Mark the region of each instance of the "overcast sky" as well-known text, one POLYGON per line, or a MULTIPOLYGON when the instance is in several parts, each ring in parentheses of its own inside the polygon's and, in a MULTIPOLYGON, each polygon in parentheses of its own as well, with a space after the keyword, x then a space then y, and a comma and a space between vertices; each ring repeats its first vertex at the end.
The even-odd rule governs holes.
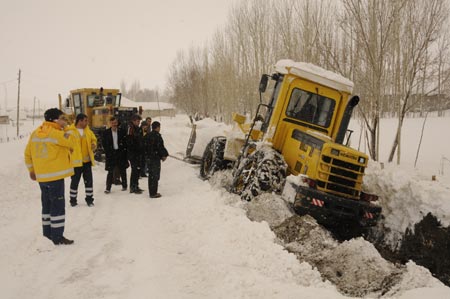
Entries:
POLYGON ((125 80, 129 85, 135 80, 139 80, 142 87, 164 89, 169 67, 179 50, 188 48, 192 45, 201 45, 211 38, 215 30, 225 24, 229 8, 236 1, 230 0, 64 0, 0 0, 0 108, 4 107, 6 98, 9 107, 14 106, 17 99, 17 80, 19 67, 22 71, 21 90, 21 102, 31 106, 35 95, 42 104, 57 105, 57 96, 60 92, 65 97, 71 89, 90 87, 120 88, 120 80, 125 80))

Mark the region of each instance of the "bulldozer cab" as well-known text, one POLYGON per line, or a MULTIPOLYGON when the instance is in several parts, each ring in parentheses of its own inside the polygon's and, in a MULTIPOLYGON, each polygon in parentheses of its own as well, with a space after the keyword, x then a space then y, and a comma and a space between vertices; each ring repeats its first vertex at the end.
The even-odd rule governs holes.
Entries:
POLYGON ((80 113, 84 113, 88 116, 89 126, 94 129, 97 128, 103 128, 107 126, 110 117, 113 115, 115 107, 120 107, 121 99, 121 94, 118 89, 88 88, 71 90, 69 95, 64 104, 63 111, 67 114, 75 116, 80 113))
POLYGON ((350 105, 353 83, 344 78, 308 64, 281 61, 276 66, 276 73, 271 76, 275 84, 272 95, 268 104, 269 108, 261 130, 266 134, 270 132, 270 136, 266 136, 273 142, 276 149, 281 152, 294 127, 303 131, 314 131, 328 137, 335 142, 341 143, 341 135, 347 128, 348 122, 343 120, 350 117, 351 111, 355 105, 350 105))

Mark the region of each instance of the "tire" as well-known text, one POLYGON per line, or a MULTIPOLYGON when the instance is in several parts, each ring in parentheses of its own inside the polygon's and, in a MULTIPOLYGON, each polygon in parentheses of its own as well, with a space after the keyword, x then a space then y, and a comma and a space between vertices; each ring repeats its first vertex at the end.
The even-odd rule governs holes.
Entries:
POLYGON ((234 175, 232 187, 233 192, 240 195, 243 200, 250 201, 257 196, 265 192, 274 192, 281 195, 286 179, 287 164, 286 164, 281 154, 272 149, 262 149, 254 152, 242 161, 234 175))
POLYGON ((219 136, 221 137, 214 137, 208 144, 203 154, 200 167, 200 177, 206 180, 210 178, 216 171, 222 170, 226 168, 228 164, 223 158, 226 141, 225 137, 219 136))

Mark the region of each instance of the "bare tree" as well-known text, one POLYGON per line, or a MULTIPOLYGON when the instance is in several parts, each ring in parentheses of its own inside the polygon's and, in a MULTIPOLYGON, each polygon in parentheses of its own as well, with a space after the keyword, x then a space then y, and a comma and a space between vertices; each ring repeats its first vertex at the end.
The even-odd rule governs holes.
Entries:
POLYGON ((382 97, 385 93, 383 82, 385 81, 386 73, 386 66, 389 55, 389 43, 392 38, 393 27, 394 22, 399 16, 399 10, 403 5, 404 1, 343 0, 343 4, 345 9, 345 17, 342 22, 343 28, 354 39, 356 46, 361 49, 361 60, 357 62, 362 65, 359 74, 354 74, 360 91, 362 89, 369 100, 366 105, 362 105, 361 112, 370 135, 369 142, 369 154, 373 160, 378 160, 379 156, 379 126, 382 97))
POLYGON ((446 21, 447 0, 432 0, 425 2, 417 0, 397 0, 387 1, 365 0, 342 0, 338 2, 331 0, 240 0, 230 9, 226 24, 217 30, 210 41, 202 47, 190 47, 179 52, 169 71, 167 91, 168 98, 179 108, 190 114, 198 112, 228 122, 232 111, 253 114, 258 103, 257 86, 261 73, 271 72, 273 64, 279 59, 289 58, 294 60, 310 62, 339 73, 353 80, 355 84, 354 90, 363 100, 359 106, 359 111, 367 129, 368 151, 372 159, 379 160, 379 122, 383 115, 399 115, 399 123, 392 151, 396 151, 400 142, 401 125, 406 114, 423 94, 423 108, 429 110, 427 96, 436 91, 443 107, 450 107, 450 99, 443 100, 439 97, 445 90, 450 91, 448 38, 444 38, 438 22, 446 21))
MULTIPOLYGON (((402 78, 403 92, 399 107, 397 134, 392 145, 388 161, 392 162, 395 152, 400 144, 401 138, 401 131, 406 112, 413 107, 410 103, 411 94, 418 81, 418 75, 421 69, 424 68, 427 62, 427 56, 428 50, 437 39, 441 31, 441 26, 447 17, 448 9, 446 2, 439 0, 432 0, 425 2, 414 0, 409 0, 404 7, 402 17, 404 21, 401 28, 402 46, 402 78)), ((400 163, 400 154, 397 155, 397 163, 400 163)))

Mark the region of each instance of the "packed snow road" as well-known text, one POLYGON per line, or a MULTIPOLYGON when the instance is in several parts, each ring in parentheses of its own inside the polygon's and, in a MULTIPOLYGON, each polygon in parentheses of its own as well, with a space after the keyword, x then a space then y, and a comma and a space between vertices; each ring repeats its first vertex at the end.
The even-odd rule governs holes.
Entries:
MULTIPOLYGON (((95 207, 89 209, 80 197, 78 207, 66 207, 66 236, 75 240, 73 246, 55 247, 41 235, 39 187, 30 180, 23 162, 23 150, 26 140, 1 145, 0 154, 9 158, 0 160, 1 188, 0 236, 0 294, 2 298, 284 298, 340 298, 344 295, 405 298, 444 298, 450 296, 450 289, 432 277, 426 269, 410 263, 400 272, 382 259, 370 243, 358 239, 339 244, 323 232, 308 225, 307 217, 300 221, 303 232, 295 235, 304 237, 296 240, 290 239, 291 233, 283 235, 283 227, 295 227, 297 217, 290 217, 289 211, 283 208, 278 196, 268 196, 269 205, 276 212, 268 218, 263 201, 247 204, 221 187, 227 179, 226 174, 217 181, 205 182, 198 178, 198 168, 171 158, 163 163, 159 191, 164 195, 160 199, 149 199, 147 192, 138 195, 120 191, 120 186, 113 186, 111 194, 103 194, 106 174, 101 164, 94 168, 94 187, 95 207), (396 279, 386 287, 379 288, 384 277, 396 279), (365 269, 377 264, 383 265, 380 272, 376 267, 364 274, 365 269), (272 223, 277 223, 281 230, 272 230, 272 223), (270 202, 275 197, 277 206, 270 202), (365 285, 368 290, 357 290, 365 285), (359 267, 360 272, 350 273, 359 267)), ((189 135, 189 129, 186 118, 162 119, 162 134, 170 153, 174 154, 184 149, 189 135)), ((140 187, 147 190, 146 179, 140 179, 140 187)), ((84 195, 84 185, 80 184, 80 196, 84 195)), ((66 179, 66 190, 70 181, 66 179)))
MULTIPOLYGON (((1 257, 1 298, 243 298, 286 298, 302 296, 312 298, 328 298, 338 296, 334 287, 321 279, 320 274, 309 265, 299 262, 274 241, 275 236, 266 224, 249 221, 242 209, 225 204, 221 191, 198 179, 197 175, 198 169, 174 159, 169 159, 164 163, 160 189, 163 197, 159 199, 149 199, 148 194, 134 195, 113 187, 110 194, 102 194, 105 175, 101 165, 94 168, 95 186, 95 207, 89 208, 80 200, 79 206, 66 208, 66 235, 75 240, 74 246, 56 247, 41 236, 40 207, 38 186, 27 177, 26 169, 20 164, 2 174, 2 207, 0 231, 3 239, 0 245, 1 257)), ((144 189, 145 178, 139 182, 144 189)))

